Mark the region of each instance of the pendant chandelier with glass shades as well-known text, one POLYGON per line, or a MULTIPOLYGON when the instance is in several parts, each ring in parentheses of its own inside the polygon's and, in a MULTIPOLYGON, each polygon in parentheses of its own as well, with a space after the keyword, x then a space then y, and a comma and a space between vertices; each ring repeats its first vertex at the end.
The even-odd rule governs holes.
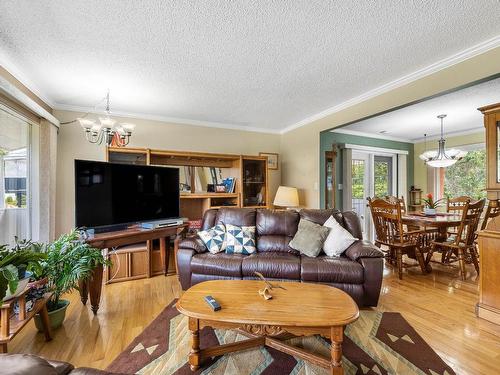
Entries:
POLYGON ((444 132, 443 121, 447 114, 442 114, 437 116, 441 122, 441 137, 438 142, 438 151, 426 151, 418 157, 425 162, 429 166, 437 168, 441 168, 448 167, 454 164, 465 156, 467 155, 467 151, 463 151, 458 149, 446 149, 445 146, 444 132))
POLYGON ((83 117, 77 119, 84 130, 87 141, 94 144, 105 144, 109 146, 125 147, 128 144, 133 131, 136 125, 129 123, 119 123, 110 117, 110 93, 108 89, 105 99, 106 101, 106 117, 99 117, 98 123, 96 120, 86 118, 87 114, 83 117))

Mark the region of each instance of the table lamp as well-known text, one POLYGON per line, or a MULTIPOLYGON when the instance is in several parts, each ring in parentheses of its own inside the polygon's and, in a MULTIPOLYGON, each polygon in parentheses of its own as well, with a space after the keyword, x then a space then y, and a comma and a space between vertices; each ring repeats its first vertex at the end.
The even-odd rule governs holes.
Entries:
POLYGON ((299 201, 298 192, 297 188, 284 186, 279 186, 273 204, 275 206, 288 208, 297 207, 299 206, 299 201))

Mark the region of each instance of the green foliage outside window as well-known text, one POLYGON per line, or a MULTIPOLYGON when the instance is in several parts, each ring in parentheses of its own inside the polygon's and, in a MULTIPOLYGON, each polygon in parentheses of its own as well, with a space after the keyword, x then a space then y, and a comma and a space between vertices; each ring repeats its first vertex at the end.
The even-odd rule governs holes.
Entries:
POLYGON ((353 160, 352 165, 352 199, 365 199, 364 192, 364 183, 365 165, 364 161, 360 160, 353 160))
POLYGON ((486 198, 486 193, 484 190, 486 186, 486 154, 485 150, 476 150, 474 151, 469 151, 465 157, 451 166, 445 169, 444 196, 456 197, 465 195, 475 199, 486 198))
POLYGON ((389 164, 386 162, 375 162, 374 165, 375 172, 374 175, 375 182, 374 191, 376 197, 384 197, 389 195, 389 191, 388 170, 389 164))

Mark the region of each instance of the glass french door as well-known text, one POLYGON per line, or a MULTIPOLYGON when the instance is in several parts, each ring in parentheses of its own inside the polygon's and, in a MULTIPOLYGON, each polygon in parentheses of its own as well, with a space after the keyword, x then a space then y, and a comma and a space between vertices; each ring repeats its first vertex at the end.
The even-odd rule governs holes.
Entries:
MULTIPOLYGON (((395 195, 396 187, 396 155, 380 155, 373 153, 365 152, 361 152, 353 150, 350 165, 351 190, 350 207, 344 207, 344 210, 352 210, 356 212, 361 221, 364 239, 373 240, 374 233, 372 221, 367 202, 367 197, 384 197, 390 195, 395 195)), ((347 195, 350 189, 346 189, 347 195)))

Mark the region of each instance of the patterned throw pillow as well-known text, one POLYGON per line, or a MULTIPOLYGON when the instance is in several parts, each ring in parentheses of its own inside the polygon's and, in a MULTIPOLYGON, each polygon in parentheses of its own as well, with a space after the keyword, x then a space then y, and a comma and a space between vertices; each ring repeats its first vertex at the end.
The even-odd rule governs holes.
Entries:
POLYGON ((241 227, 229 224, 226 224, 226 240, 227 244, 226 249, 226 253, 231 254, 243 254, 248 255, 256 252, 255 231, 256 230, 255 226, 243 226, 241 227))
POLYGON ((226 248, 226 229, 223 224, 219 224, 209 229, 204 231, 199 231, 197 234, 206 245, 210 253, 215 254, 224 251, 226 248))

